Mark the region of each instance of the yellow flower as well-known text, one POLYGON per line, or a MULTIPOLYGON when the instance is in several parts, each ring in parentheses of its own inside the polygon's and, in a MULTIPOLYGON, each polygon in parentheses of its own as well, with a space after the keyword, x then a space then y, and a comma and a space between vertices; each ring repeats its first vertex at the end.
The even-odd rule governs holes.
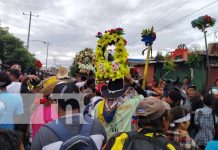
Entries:
POLYGON ((112 35, 111 34, 111 38, 114 42, 118 42, 117 41, 119 37, 116 33, 112 35))
POLYGON ((129 69, 127 65, 126 66, 126 62, 128 55, 128 54, 126 51, 124 39, 122 36, 118 35, 115 33, 111 35, 108 31, 107 33, 104 34, 98 42, 98 46, 96 48, 96 69, 97 69, 96 73, 96 77, 97 79, 101 79, 105 78, 106 79, 110 79, 114 80, 120 78, 125 78, 123 77, 129 74, 129 69), (104 55, 103 57, 102 47, 106 47, 113 42, 115 42, 115 55, 114 53, 115 62, 119 63, 119 66, 115 67, 114 64, 112 69, 112 63, 107 61, 105 57, 104 55), (100 67, 100 64, 104 64, 102 65, 100 67), (103 70, 103 74, 102 72, 103 70))

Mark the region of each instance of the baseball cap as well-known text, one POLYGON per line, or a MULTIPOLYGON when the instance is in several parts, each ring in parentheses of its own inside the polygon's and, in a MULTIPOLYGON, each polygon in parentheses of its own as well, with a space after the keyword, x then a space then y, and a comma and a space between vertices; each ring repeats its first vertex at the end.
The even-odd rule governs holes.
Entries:
POLYGON ((148 97, 146 98, 139 103, 136 109, 136 115, 139 116, 143 116, 151 120, 153 120, 157 119, 163 115, 166 111, 170 109, 170 108, 169 104, 165 103, 163 103, 160 99, 153 97, 148 97))
POLYGON ((194 88, 196 90, 197 89, 195 85, 189 85, 188 88, 194 88))

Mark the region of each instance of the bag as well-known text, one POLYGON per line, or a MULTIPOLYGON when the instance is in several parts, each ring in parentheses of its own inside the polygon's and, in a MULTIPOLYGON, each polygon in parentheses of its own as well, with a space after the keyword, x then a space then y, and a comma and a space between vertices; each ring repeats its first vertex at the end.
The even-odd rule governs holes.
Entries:
POLYGON ((94 142, 89 136, 93 125, 93 121, 91 118, 87 117, 84 119, 89 122, 87 124, 83 124, 79 135, 75 135, 71 134, 71 131, 69 131, 64 123, 60 120, 58 120, 58 124, 56 124, 56 121, 54 121, 50 123, 45 125, 47 127, 52 130, 59 139, 63 142, 59 150, 98 150, 94 142))
POLYGON ((145 149, 152 150, 179 150, 181 149, 178 144, 170 141, 166 138, 162 136, 154 136, 152 137, 146 136, 140 133, 133 131, 127 133, 128 135, 128 139, 124 144, 123 150, 141 150, 145 149))

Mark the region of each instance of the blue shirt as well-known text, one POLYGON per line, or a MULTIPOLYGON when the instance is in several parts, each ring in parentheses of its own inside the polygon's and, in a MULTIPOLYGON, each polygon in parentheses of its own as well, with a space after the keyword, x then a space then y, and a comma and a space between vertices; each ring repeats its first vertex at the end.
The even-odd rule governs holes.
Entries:
POLYGON ((9 129, 15 130, 14 129, 14 118, 16 115, 20 115, 23 114, 24 110, 23 109, 23 104, 22 100, 20 96, 15 94, 5 92, 1 92, 3 93, 0 93, 0 128, 9 129))
POLYGON ((205 150, 217 150, 218 148, 218 141, 210 141, 207 145, 205 150))

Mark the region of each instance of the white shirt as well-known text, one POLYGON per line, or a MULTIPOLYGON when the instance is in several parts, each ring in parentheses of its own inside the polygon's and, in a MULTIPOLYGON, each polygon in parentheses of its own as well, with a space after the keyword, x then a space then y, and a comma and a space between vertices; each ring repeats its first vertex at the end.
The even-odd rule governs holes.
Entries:
POLYGON ((21 89, 21 83, 19 82, 12 82, 11 84, 7 86, 7 92, 12 93, 14 93, 19 94, 21 89))

